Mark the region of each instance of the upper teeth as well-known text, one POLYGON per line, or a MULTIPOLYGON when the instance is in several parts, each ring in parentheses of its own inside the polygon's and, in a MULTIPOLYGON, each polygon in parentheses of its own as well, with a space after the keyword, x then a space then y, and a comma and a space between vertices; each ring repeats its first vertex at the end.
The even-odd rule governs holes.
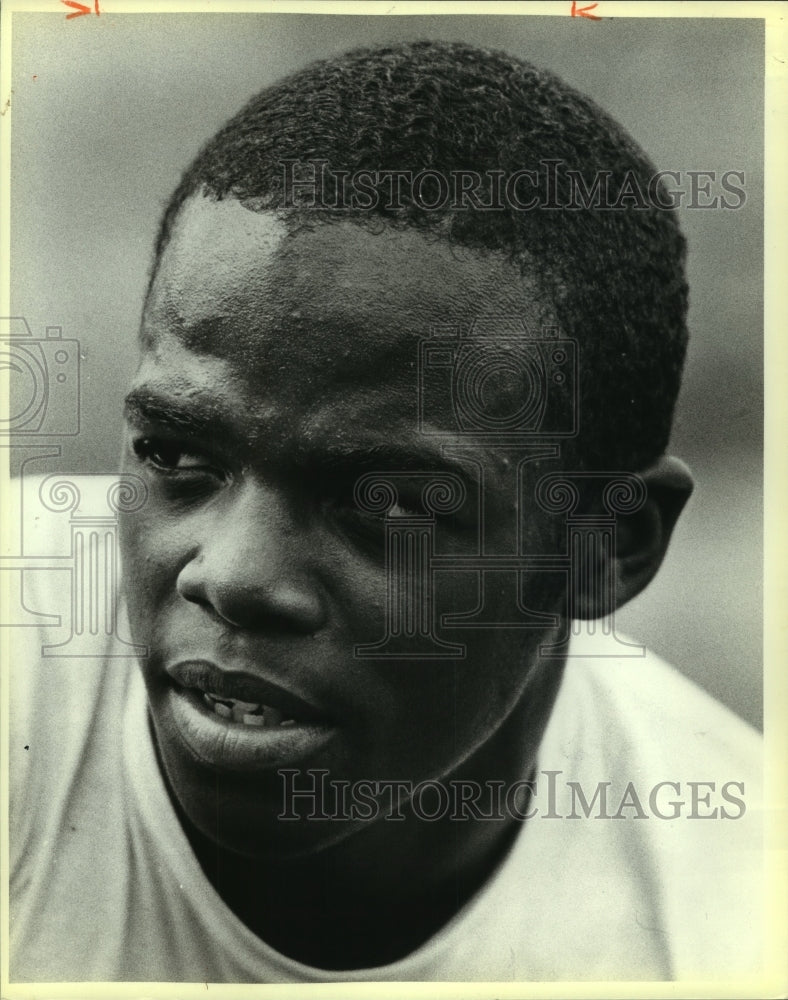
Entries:
POLYGON ((206 705, 223 718, 253 726, 268 728, 279 726, 287 726, 295 724, 295 720, 291 718, 285 718, 282 712, 270 706, 259 703, 246 702, 236 699, 224 697, 205 692, 203 696, 206 705))

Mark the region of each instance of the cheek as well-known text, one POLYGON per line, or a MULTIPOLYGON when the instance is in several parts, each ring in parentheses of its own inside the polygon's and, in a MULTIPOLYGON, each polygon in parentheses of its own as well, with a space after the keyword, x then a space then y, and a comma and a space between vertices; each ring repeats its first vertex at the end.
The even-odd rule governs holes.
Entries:
POLYGON ((375 661, 355 656, 355 647, 375 643, 382 639, 386 631, 388 600, 387 579, 382 563, 375 559, 365 558, 330 536, 314 541, 313 552, 321 552, 312 569, 315 580, 326 596, 330 609, 327 633, 333 643, 337 643, 353 656, 354 663, 361 672, 367 669, 375 661))
POLYGON ((169 603, 168 596, 174 592, 178 574, 189 555, 189 544, 187 538, 166 519, 156 515, 147 508, 137 513, 123 515, 120 520, 119 534, 123 574, 123 585, 132 625, 143 616, 151 616, 169 603))
POLYGON ((369 665, 375 676, 374 690, 381 696, 375 705, 377 723, 374 733, 370 734, 370 746, 382 751, 382 759, 374 759, 374 766, 390 778, 410 777, 416 782, 452 772, 496 734, 522 699, 527 685, 531 639, 500 634, 492 635, 488 631, 454 630, 451 637, 465 643, 466 655, 462 660, 446 661, 426 660, 416 664, 399 661, 369 665))

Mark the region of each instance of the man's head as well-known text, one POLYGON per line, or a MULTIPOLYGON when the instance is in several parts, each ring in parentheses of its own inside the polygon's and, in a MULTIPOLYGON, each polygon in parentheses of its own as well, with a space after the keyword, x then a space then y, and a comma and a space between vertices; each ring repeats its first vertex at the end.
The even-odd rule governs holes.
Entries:
MULTIPOLYGON (((443 658, 398 656, 359 658, 356 649, 379 641, 393 607, 419 575, 413 565, 393 572, 386 525, 424 517, 424 478, 444 476, 462 484, 466 500, 435 521, 435 556, 555 552, 561 526, 532 500, 538 469, 643 470, 655 493, 621 545, 618 600, 625 600, 649 581, 663 554, 687 484, 652 470, 666 443, 684 340, 681 240, 670 217, 656 212, 425 213, 412 204, 400 215, 282 209, 280 160, 328 159, 334 169, 519 169, 552 156, 584 169, 592 151, 601 169, 646 171, 648 163, 590 103, 518 61, 457 46, 419 45, 354 55, 319 65, 260 95, 201 152, 166 212, 142 326, 142 359, 128 403, 128 467, 147 478, 150 502, 121 526, 133 638, 151 648, 144 669, 159 750, 174 793, 189 821, 224 848, 250 854, 315 849, 347 834, 354 824, 314 824, 296 830, 275 820, 282 807, 279 767, 326 768, 334 781, 427 780, 453 775, 515 781, 533 759, 561 674, 554 661, 539 659, 539 646, 555 634, 565 607, 562 573, 488 574, 483 604, 492 621, 529 626, 443 630, 443 658), (419 424, 419 345, 434 327, 483 328, 486 348, 504 345, 514 317, 529 330, 557 329, 580 344, 580 434, 562 455, 551 445, 522 465, 519 449, 461 437, 451 397, 432 405, 429 427, 419 424), (397 478, 397 496, 377 513, 359 508, 356 485, 370 471, 397 478), (508 316, 505 339, 496 325, 508 316)), ((410 601, 430 627, 448 614, 472 616, 480 601, 477 574, 448 566, 434 575, 435 594, 410 601)), ((495 406, 511 412, 520 382, 497 382, 495 406)))

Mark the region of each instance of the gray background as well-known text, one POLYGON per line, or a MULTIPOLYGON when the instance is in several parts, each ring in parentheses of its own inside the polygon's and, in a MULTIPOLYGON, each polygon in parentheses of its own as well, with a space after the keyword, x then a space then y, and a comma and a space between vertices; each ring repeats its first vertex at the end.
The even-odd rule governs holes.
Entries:
POLYGON ((565 17, 393 17, 268 14, 105 14, 67 20, 59 12, 13 15, 12 224, 12 313, 25 316, 37 337, 53 323, 80 341, 82 361, 82 429, 77 438, 61 439, 62 455, 51 469, 108 473, 116 468, 120 434, 120 402, 135 361, 135 335, 158 216, 180 173, 204 141, 259 88, 311 60, 356 46, 400 39, 441 38, 498 47, 545 66, 597 101, 626 127, 661 169, 745 170, 748 201, 739 211, 682 211, 681 220, 690 245, 691 345, 672 449, 692 466, 698 486, 660 575, 648 591, 619 614, 618 625, 673 662, 756 725, 761 718, 762 225, 763 25, 757 20, 609 19, 593 22, 565 17))

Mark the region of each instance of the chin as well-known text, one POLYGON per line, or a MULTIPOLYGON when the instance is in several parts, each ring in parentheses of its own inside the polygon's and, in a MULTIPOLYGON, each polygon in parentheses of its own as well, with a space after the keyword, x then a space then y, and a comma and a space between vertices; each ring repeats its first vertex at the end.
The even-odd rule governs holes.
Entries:
POLYGON ((218 825, 214 822, 203 822, 208 817, 195 817, 202 822, 193 823, 204 837, 219 849, 254 861, 267 863, 306 860, 318 857, 337 845, 354 837, 373 825, 372 821, 327 820, 300 818, 288 820, 270 815, 249 817, 248 813, 241 821, 228 821, 218 825))
POLYGON ((198 783, 191 781, 177 768, 165 767, 182 821, 219 850, 261 861, 284 861, 316 856, 381 821, 335 818, 336 810, 318 800, 290 807, 288 814, 280 775, 266 775, 265 780, 252 782, 229 779, 227 775, 216 776, 213 782, 202 780, 198 783))

